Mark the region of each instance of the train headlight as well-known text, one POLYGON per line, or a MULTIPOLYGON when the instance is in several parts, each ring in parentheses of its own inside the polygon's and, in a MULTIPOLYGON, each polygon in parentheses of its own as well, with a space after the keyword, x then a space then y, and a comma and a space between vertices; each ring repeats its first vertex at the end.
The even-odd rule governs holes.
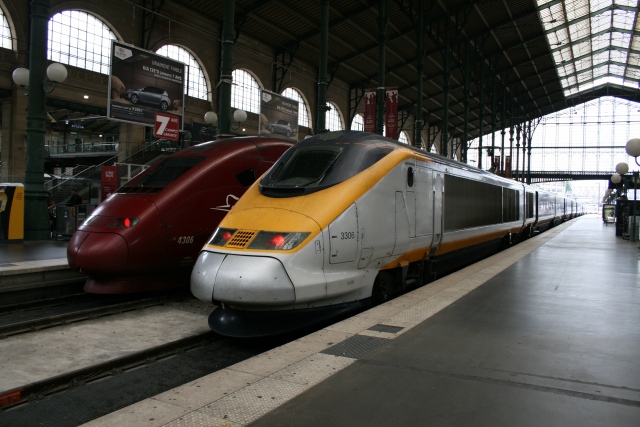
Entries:
POLYGON ((139 218, 125 217, 117 217, 109 224, 108 228, 130 228, 134 226, 139 222, 139 218))
POLYGON ((208 243, 208 244, 216 246, 224 246, 231 238, 237 230, 236 229, 232 229, 218 228, 208 243))
POLYGON ((308 232, 272 232, 260 231, 251 242, 248 246, 249 249, 283 250, 289 250, 293 249, 303 242, 310 233, 308 232))

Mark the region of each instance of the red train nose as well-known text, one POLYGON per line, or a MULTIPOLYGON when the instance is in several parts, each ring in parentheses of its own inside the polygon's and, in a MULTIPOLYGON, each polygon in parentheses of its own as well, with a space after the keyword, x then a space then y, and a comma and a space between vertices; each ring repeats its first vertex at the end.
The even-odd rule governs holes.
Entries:
POLYGON ((91 274, 107 274, 115 272, 122 272, 126 271, 129 252, 127 243, 121 235, 113 233, 103 233, 87 232, 79 230, 74 233, 67 248, 67 257, 70 266, 75 269, 80 269, 85 272, 91 274))

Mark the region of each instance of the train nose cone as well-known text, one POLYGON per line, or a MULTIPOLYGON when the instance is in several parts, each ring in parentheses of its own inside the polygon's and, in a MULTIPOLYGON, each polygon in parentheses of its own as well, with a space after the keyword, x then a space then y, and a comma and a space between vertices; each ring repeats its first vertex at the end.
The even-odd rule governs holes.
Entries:
POLYGON ((67 250, 67 256, 69 264, 72 268, 79 269, 91 274, 107 274, 114 271, 122 272, 126 269, 128 256, 128 245, 123 237, 114 233, 91 233, 78 230, 74 233, 67 250))
POLYGON ((293 284, 289 278, 282 263, 277 259, 269 257, 250 257, 238 255, 228 255, 204 251, 199 256, 192 271, 191 280, 191 292, 198 298, 207 302, 214 300, 238 306, 280 306, 294 303, 296 298, 293 284))

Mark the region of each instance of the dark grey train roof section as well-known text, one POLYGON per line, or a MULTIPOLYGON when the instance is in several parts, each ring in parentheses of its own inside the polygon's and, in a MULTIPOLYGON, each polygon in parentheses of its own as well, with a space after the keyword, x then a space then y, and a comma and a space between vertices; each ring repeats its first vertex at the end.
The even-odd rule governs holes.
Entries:
MULTIPOLYGON (((443 121, 445 100, 444 55, 449 52, 450 73, 449 86, 449 122, 453 136, 459 136, 463 131, 465 112, 465 63, 470 68, 469 91, 469 135, 478 136, 481 123, 480 91, 484 81, 484 134, 490 131, 492 109, 496 110, 499 123, 503 112, 500 101, 494 109, 490 97, 496 92, 499 101, 505 96, 507 108, 505 116, 524 120, 537 118, 600 96, 612 95, 635 101, 639 100, 640 62, 640 36, 638 32, 638 3, 632 0, 424 0, 424 66, 423 115, 429 123, 437 125, 443 121), (447 35, 450 49, 445 51, 447 35)), ((320 41, 321 0, 286 2, 279 0, 235 0, 236 34, 262 40, 284 54, 280 58, 295 58, 317 66, 319 61, 320 41)), ((348 83, 354 88, 374 88, 378 86, 379 0, 335 0, 329 2, 329 75, 348 83)), ((407 114, 415 114, 417 95, 417 23, 419 0, 387 0, 385 87, 399 87, 399 106, 407 114)), ((224 1, 182 0, 182 4, 216 21, 223 20, 224 1)))

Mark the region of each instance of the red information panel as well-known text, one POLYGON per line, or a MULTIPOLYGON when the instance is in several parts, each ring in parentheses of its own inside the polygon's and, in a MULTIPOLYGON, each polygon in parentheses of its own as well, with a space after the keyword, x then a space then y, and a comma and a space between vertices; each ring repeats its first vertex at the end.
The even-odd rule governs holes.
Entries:
POLYGON ((101 171, 101 183, 100 202, 104 201, 111 194, 119 187, 118 166, 102 166, 101 171))
POLYGON ((164 113, 156 113, 155 116, 154 132, 154 136, 158 138, 162 138, 170 140, 178 140, 179 138, 180 121, 178 116, 170 114, 164 113))

